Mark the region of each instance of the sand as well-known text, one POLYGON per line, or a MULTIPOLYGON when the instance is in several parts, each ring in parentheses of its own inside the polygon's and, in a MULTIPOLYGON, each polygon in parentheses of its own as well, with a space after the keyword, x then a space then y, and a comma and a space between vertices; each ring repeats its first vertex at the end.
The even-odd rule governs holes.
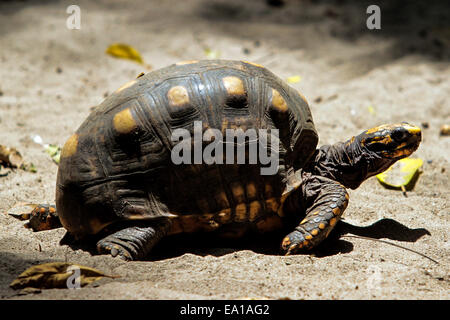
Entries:
POLYGON ((448 30, 448 6, 415 4, 403 8, 395 1, 382 5, 382 29, 370 31, 365 26, 367 4, 350 4, 344 1, 289 1, 281 8, 268 7, 263 0, 245 2, 236 0, 150 1, 78 1, 81 12, 81 30, 68 30, 66 25, 68 1, 12 1, 0 2, 0 144, 17 148, 27 162, 34 162, 37 173, 15 170, 0 178, 0 299, 238 299, 242 298, 297 299, 449 299, 449 173, 450 137, 439 136, 439 126, 450 123, 450 78, 448 30), (141 65, 107 56, 104 49, 113 42, 129 43, 140 51, 145 61, 155 69, 183 60, 206 58, 205 49, 218 50, 221 58, 247 60, 262 64, 281 77, 301 76, 301 80, 290 85, 302 91, 309 101, 322 145, 341 141, 379 124, 407 121, 423 127, 423 141, 414 156, 424 159, 423 172, 406 198, 400 191, 386 189, 373 177, 356 190, 350 190, 350 202, 343 219, 325 243, 311 255, 280 256, 277 252, 278 240, 262 239, 223 244, 207 239, 166 240, 148 261, 126 262, 107 256, 92 255, 84 250, 59 245, 64 229, 34 233, 23 227, 23 223, 3 213, 19 202, 53 203, 57 166, 31 136, 40 135, 45 143, 62 145, 87 116, 91 107, 98 104, 109 94, 145 70, 141 65), (79 290, 53 289, 20 296, 8 284, 29 266, 50 261, 65 261, 86 265, 121 277, 117 279, 103 279, 79 290), (436 260, 437 264, 417 254, 383 243, 341 236, 345 234, 374 237, 416 250, 436 260))

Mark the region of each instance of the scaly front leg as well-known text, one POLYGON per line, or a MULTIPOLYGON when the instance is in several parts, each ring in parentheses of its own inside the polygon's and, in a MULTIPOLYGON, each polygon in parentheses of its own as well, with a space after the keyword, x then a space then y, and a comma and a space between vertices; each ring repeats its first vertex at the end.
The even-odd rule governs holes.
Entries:
POLYGON ((313 248, 326 238, 337 223, 348 204, 349 196, 344 186, 337 182, 324 177, 311 175, 305 178, 302 189, 303 193, 302 207, 306 208, 306 216, 295 229, 294 231, 290 233, 283 239, 281 247, 284 253, 287 255, 295 253, 301 250, 308 250, 313 248))

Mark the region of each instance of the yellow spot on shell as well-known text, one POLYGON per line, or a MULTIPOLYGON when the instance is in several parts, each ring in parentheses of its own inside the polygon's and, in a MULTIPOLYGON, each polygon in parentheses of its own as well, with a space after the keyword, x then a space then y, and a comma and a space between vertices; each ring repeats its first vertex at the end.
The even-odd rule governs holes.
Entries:
POLYGON ((319 225, 319 229, 323 230, 324 228, 325 230, 325 224, 324 223, 320 223, 319 225))
POLYGON ((304 224, 308 222, 308 220, 306 218, 304 219, 300 222, 300 224, 304 224))
POLYGON ((315 229, 311 231, 311 233, 314 237, 315 236, 319 233, 319 230, 315 229))
POLYGON ((279 206, 279 202, 278 199, 274 198, 271 198, 266 200, 266 207, 269 211, 270 210, 274 212, 277 212, 279 206))
POLYGON ((274 89, 272 89, 272 105, 277 109, 282 112, 286 112, 288 109, 287 103, 278 91, 274 89))
POLYGON ((247 185, 247 196, 249 199, 253 199, 256 198, 257 194, 257 190, 255 184, 252 182, 247 185))
POLYGON ((113 119, 113 125, 116 131, 120 133, 128 133, 135 129, 137 126, 129 108, 126 108, 115 115, 113 119))
POLYGON ((78 135, 76 134, 71 135, 64 145, 62 150, 61 153, 61 157, 69 157, 76 153, 77 149, 78 141, 78 135))
POLYGON ((118 93, 124 90, 125 89, 130 87, 137 82, 137 80, 133 80, 131 81, 130 81, 126 83, 116 90, 116 93, 118 93))
POLYGON ((272 197, 273 195, 273 189, 271 185, 272 184, 266 184, 265 187, 265 197, 268 198, 272 197))
POLYGON ((254 201, 250 203, 249 214, 249 221, 253 221, 260 215, 262 211, 262 207, 259 201, 254 201))
POLYGON ((244 203, 238 204, 235 208, 235 216, 234 221, 239 222, 245 221, 246 219, 246 215, 247 211, 245 202, 244 203))
POLYGON ((338 208, 334 208, 332 211, 334 215, 340 215, 341 213, 341 212, 340 208, 336 207, 338 208))
POLYGON ((337 219, 336 218, 332 218, 329 223, 330 223, 331 226, 333 226, 337 223, 337 219))
POLYGON ((244 85, 241 79, 237 77, 233 76, 223 77, 223 83, 226 89, 228 94, 233 95, 244 95, 245 93, 244 85))
POLYGON ((181 61, 175 64, 178 66, 182 65, 193 64, 198 62, 198 60, 184 60, 186 61, 181 61))
POLYGON ((297 91, 300 96, 304 101, 308 106, 309 104, 305 96, 299 91, 297 91))
POLYGON ((245 196, 243 186, 238 183, 234 183, 232 186, 232 192, 235 199, 237 203, 240 203, 245 201, 245 196))
POLYGON ((314 237, 311 235, 307 235, 306 234, 305 239, 310 240, 314 237))
POLYGON ((186 88, 182 86, 175 86, 170 89, 167 94, 168 99, 171 106, 180 106, 188 103, 189 101, 189 96, 186 88))
POLYGON ((264 68, 262 65, 252 62, 248 61, 241 61, 247 64, 249 64, 257 67, 264 68))

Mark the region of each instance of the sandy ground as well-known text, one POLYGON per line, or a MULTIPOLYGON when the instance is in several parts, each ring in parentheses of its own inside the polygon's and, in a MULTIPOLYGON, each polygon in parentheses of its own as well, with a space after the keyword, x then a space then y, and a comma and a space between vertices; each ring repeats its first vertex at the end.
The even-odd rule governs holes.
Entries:
POLYGON ((395 1, 382 4, 382 30, 369 31, 365 26, 367 4, 351 5, 344 1, 288 1, 283 8, 271 8, 262 1, 219 0, 168 1, 135 1, 128 3, 105 1, 78 1, 81 11, 81 30, 66 29, 66 8, 72 1, 0 1, 0 143, 17 148, 27 161, 35 163, 37 174, 16 169, 0 179, 0 299, 188 299, 284 298, 297 299, 450 299, 449 254, 449 173, 450 137, 439 136, 439 126, 450 121, 449 93, 450 88, 448 7, 413 4, 404 8, 395 1), (359 189, 350 191, 350 205, 329 240, 311 255, 277 256, 277 238, 224 244, 202 239, 167 240, 160 245, 149 261, 127 263, 107 256, 93 256, 85 251, 58 244, 65 231, 61 229, 35 233, 23 227, 21 222, 3 213, 19 202, 53 202, 57 167, 39 145, 33 143, 30 136, 39 134, 45 142, 61 145, 104 97, 145 70, 138 64, 109 57, 103 52, 112 42, 123 42, 135 46, 154 69, 182 60, 205 58, 205 48, 219 50, 221 58, 249 60, 262 64, 283 78, 300 75, 301 81, 291 85, 303 92, 309 101, 322 144, 342 141, 368 128, 384 123, 406 121, 419 125, 428 122, 428 128, 423 130, 423 142, 414 156, 424 159, 423 172, 407 198, 399 191, 384 189, 375 178, 369 179, 359 189), (7 285, 28 266, 49 261, 67 261, 93 267, 110 274, 121 275, 120 279, 103 279, 80 290, 53 289, 21 296, 7 285), (382 243, 352 238, 338 238, 343 234, 355 234, 383 239, 419 251, 439 261, 439 265, 416 254, 382 243))

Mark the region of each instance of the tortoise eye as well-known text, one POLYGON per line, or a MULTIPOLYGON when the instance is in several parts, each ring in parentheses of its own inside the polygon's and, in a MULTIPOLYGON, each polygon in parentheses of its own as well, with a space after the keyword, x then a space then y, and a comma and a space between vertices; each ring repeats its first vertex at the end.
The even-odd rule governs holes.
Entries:
POLYGON ((392 134, 392 138, 396 141, 401 141, 405 139, 407 135, 407 131, 406 130, 402 128, 398 128, 397 130, 396 128, 392 134))

